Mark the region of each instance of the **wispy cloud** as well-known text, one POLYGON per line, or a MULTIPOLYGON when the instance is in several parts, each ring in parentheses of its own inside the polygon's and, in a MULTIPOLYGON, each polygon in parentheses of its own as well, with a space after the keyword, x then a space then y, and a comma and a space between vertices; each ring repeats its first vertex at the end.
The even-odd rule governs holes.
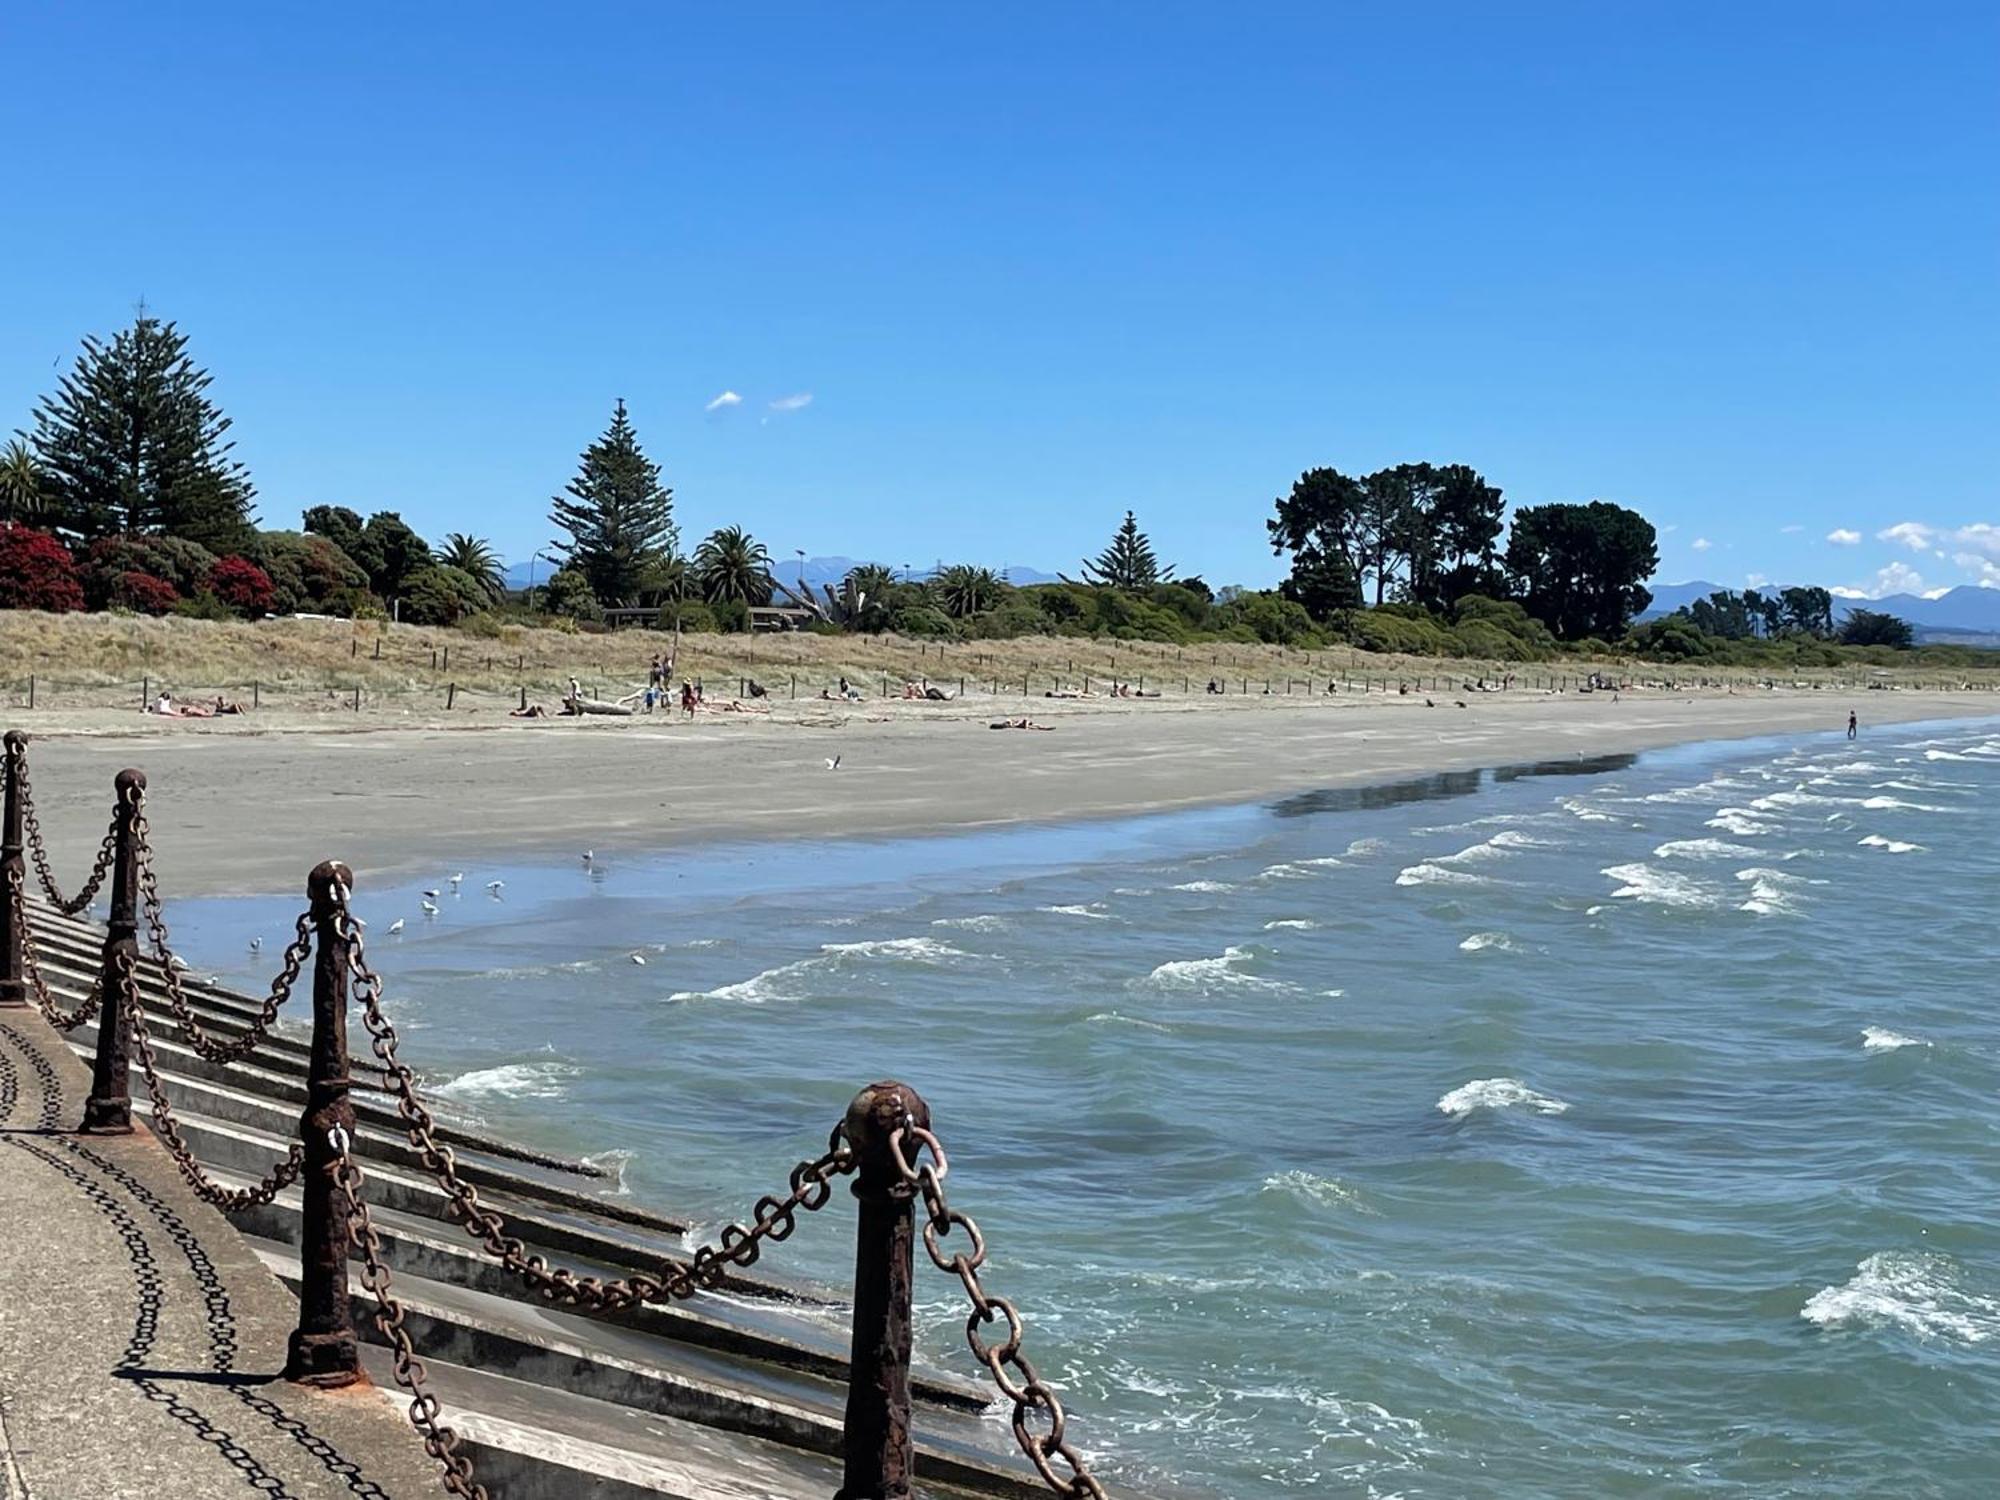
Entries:
POLYGON ((812 392, 799 392, 774 399, 769 404, 769 409, 774 412, 791 412, 800 410, 810 405, 814 398, 812 392))
POLYGON ((1877 540, 1899 544, 1916 551, 1931 550, 1938 535, 1937 529, 1921 523, 1907 521, 1882 529, 1876 533, 1877 540))
POLYGON ((727 408, 739 406, 743 399, 736 391, 726 389, 705 404, 704 411, 710 413, 727 408))
POLYGON ((1707 537, 1697 537, 1690 544, 1692 550, 1698 552, 1706 552, 1712 548, 1713 544, 1707 537))
POLYGON ((1826 539, 1829 543, 1839 546, 1851 546, 1858 545, 1862 539, 1861 533, 1855 530, 1844 528, 1836 528, 1827 534, 1826 539))
POLYGON ((1803 532, 1806 528, 1801 524, 1790 524, 1780 528, 1781 534, 1790 535, 1797 534, 1803 532))

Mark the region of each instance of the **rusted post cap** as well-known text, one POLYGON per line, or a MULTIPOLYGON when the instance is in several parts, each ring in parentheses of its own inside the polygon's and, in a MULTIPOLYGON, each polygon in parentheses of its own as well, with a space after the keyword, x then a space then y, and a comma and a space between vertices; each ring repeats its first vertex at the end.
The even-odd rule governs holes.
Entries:
POLYGON ((128 768, 117 773, 114 784, 118 793, 122 795, 131 790, 142 791, 147 787, 147 778, 142 770, 135 768, 128 768))
POLYGON ((353 876, 350 868, 341 861, 327 860, 314 867, 308 877, 308 898, 315 907, 331 904, 336 886, 352 891, 353 876))
POLYGON ((878 1084, 870 1084, 848 1104, 847 1140, 859 1159, 863 1176, 882 1168, 899 1177, 888 1155, 888 1139, 907 1123, 930 1131, 930 1107, 916 1090, 889 1077, 878 1084))
POLYGON ((28 736, 25 732, 17 730, 8 730, 4 736, 4 744, 6 752, 11 755, 24 751, 28 741, 28 736))

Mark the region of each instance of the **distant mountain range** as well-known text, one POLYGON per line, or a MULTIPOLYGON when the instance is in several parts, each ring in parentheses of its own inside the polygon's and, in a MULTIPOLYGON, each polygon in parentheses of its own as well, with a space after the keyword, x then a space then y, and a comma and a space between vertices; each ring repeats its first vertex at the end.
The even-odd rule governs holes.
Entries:
MULTIPOLYGON (((1963 584, 1933 599, 1905 593, 1874 599, 1834 599, 1836 621, 1858 607, 1895 615, 1909 622, 1922 637, 1959 636, 2000 636, 2000 589, 1963 584)), ((1645 619, 1672 613, 1725 587, 1705 580, 1653 586, 1653 603, 1640 618, 1645 619)), ((1760 591, 1772 593, 1777 585, 1760 591)))

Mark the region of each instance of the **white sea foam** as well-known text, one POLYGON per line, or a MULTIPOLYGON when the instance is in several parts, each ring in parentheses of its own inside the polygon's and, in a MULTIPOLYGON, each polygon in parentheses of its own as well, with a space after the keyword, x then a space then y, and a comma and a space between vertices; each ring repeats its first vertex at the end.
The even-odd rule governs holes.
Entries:
POLYGON ((1880 835, 1870 834, 1859 840, 1858 844, 1863 847, 1877 848, 1892 854, 1903 854, 1926 851, 1924 847, 1915 843, 1891 839, 1880 835))
POLYGON ((1323 1207, 1352 1209, 1367 1212, 1356 1189, 1337 1180, 1300 1169, 1292 1169, 1266 1177, 1261 1184, 1260 1192, 1281 1194, 1323 1207))
POLYGON ((1516 1078, 1503 1077, 1472 1080, 1440 1098, 1436 1106, 1439 1112, 1454 1118, 1464 1118, 1481 1109, 1496 1110, 1525 1107, 1543 1115, 1556 1115, 1566 1112, 1570 1106, 1557 1098, 1539 1093, 1516 1078))
POLYGON ((1578 798, 1564 798, 1557 804, 1571 816, 1581 821, 1589 822, 1608 823, 1616 821, 1615 817, 1589 805, 1578 798))
POLYGON ((582 1071, 573 1065, 557 1062, 538 1062, 504 1065, 468 1072, 432 1089, 439 1095, 462 1100, 497 1098, 535 1099, 557 1099, 566 1097, 568 1082, 582 1071))
POLYGON ((1520 952, 1519 944, 1506 932, 1483 932, 1472 934, 1462 940, 1458 946, 1461 951, 1472 953, 1493 950, 1508 952, 1520 952))
POLYGON ((1654 856, 1660 858, 1676 858, 1698 860, 1713 860, 1755 857, 1761 852, 1751 847, 1713 838, 1666 841, 1654 849, 1654 856))
POLYGON ((1054 905, 1038 907, 1038 911, 1049 914, 1062 915, 1097 920, 1112 920, 1112 914, 1103 910, 1096 904, 1082 904, 1054 905))
POLYGON ((1394 881, 1397 886, 1446 885, 1470 886, 1489 883, 1486 877, 1453 868, 1434 862, 1425 862, 1402 869, 1394 881))
POLYGON ((1257 878, 1261 880, 1294 880, 1311 878, 1314 872, 1311 863, 1300 861, 1278 863, 1267 867, 1259 873, 1257 878))
POLYGON ((986 932, 1004 930, 1011 924, 1008 917, 997 914, 978 914, 961 917, 933 919, 932 926, 986 932))
POLYGON ((1105 1011, 1091 1014, 1085 1018, 1086 1024, 1113 1024, 1129 1026, 1159 1032, 1171 1032, 1173 1028, 1168 1025, 1139 1017, 1129 1016, 1117 1011, 1105 1011))
POLYGON ((971 959, 975 956, 931 937, 917 936, 904 938, 821 944, 820 955, 773 967, 741 981, 705 991, 676 991, 668 997, 671 1003, 711 1000, 753 1004, 805 998, 796 980, 853 962, 868 962, 884 959, 945 968, 971 959))
POLYGON ((1172 890, 1201 893, 1221 893, 1236 890, 1236 886, 1230 883, 1203 879, 1199 879, 1170 886, 1172 890))
POLYGON ((1780 831, 1777 824, 1747 808, 1724 807, 1706 821, 1705 825, 1739 837, 1753 837, 1771 834, 1780 831))
POLYGON ((973 957, 963 951, 929 937, 916 936, 903 938, 822 945, 821 952, 835 957, 904 959, 933 964, 948 964, 973 957))
POLYGON ((1948 751, 1932 749, 1925 752, 1925 760, 1930 761, 1944 761, 1963 762, 1974 761, 1981 758, 1974 756, 1948 751))
POLYGON ((1751 894, 1738 908, 1759 915, 1773 916, 1798 914, 1802 906, 1804 887, 1812 883, 1800 877, 1765 867, 1755 867, 1734 872, 1736 880, 1751 885, 1751 894))
POLYGON ((1316 930, 1322 925, 1318 922, 1310 919, 1295 918, 1269 920, 1264 925, 1265 931, 1288 930, 1316 930))
POLYGON ((1872 1052, 1897 1050, 1908 1047, 1930 1047, 1931 1043, 1923 1039, 1901 1034, 1886 1028, 1869 1026, 1862 1031, 1864 1050, 1872 1052))
POLYGON ((1909 1251, 1886 1251, 1872 1254, 1859 1263, 1856 1274, 1841 1286, 1824 1288, 1806 1301, 1800 1316, 1821 1328, 1895 1328, 1924 1337, 1980 1344, 2000 1333, 2000 1301, 1967 1288, 1958 1266, 1947 1256, 1909 1251))
POLYGON ((1819 806, 1833 806, 1852 805, 1856 799, 1835 797, 1794 789, 1769 794, 1752 800, 1749 805, 1752 811, 1766 811, 1819 806))
POLYGON ((1650 803, 1685 804, 1700 804, 1722 802, 1747 788, 1750 784, 1728 777, 1720 776, 1698 784, 1648 794, 1639 800, 1650 803))
POLYGON ((1285 987, 1278 981, 1244 972, 1242 967, 1252 961, 1254 955, 1247 949, 1231 945, 1222 955, 1193 959, 1168 961, 1157 966, 1146 978, 1146 982, 1156 987, 1174 991, 1204 991, 1216 989, 1276 990, 1285 987))
POLYGON ((1719 895, 1688 876, 1642 863, 1630 863, 1605 868, 1600 873, 1621 884, 1612 893, 1612 897, 1684 909, 1711 908, 1719 904, 1719 895))
POLYGON ((1361 838, 1353 841, 1348 845, 1345 853, 1347 857, 1358 857, 1380 853, 1388 848, 1387 841, 1377 838, 1361 838))
POLYGON ((1861 805, 1864 809, 1876 811, 1891 810, 1919 811, 1929 813, 1945 813, 1953 810, 1942 806, 1918 803, 1887 796, 1872 796, 1862 801, 1861 805))

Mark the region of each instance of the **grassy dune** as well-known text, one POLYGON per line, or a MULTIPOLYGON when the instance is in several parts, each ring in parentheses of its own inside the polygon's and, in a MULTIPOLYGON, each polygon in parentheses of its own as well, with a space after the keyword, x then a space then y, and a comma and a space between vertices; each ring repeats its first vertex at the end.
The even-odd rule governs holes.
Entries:
MULTIPOLYGON (((245 623, 87 614, 0 613, 0 702, 25 707, 31 677, 37 710, 137 708, 148 685, 188 699, 221 695, 286 713, 353 714, 354 689, 361 689, 364 714, 443 717, 448 688, 455 686, 453 713, 499 712, 520 696, 552 706, 573 674, 596 695, 615 696, 643 687, 651 659, 672 647, 672 637, 643 629, 593 635, 509 625, 491 639, 455 630, 351 621, 290 619, 245 623)), ((677 674, 702 678, 712 699, 737 695, 743 677, 759 679, 778 700, 813 698, 843 675, 872 697, 921 677, 976 697, 994 693, 1016 702, 1055 687, 1100 689, 1117 679, 1175 698, 1201 694, 1211 675, 1225 680, 1229 692, 1325 693, 1330 677, 1355 690, 1405 680, 1451 683, 1512 674, 1526 687, 1602 668, 1642 681, 1749 685, 1767 673, 1582 660, 1519 664, 1377 655, 1344 648, 1312 653, 1237 644, 1172 645, 1046 637, 937 646, 900 636, 694 635, 682 639, 677 674)), ((2000 687, 2000 672, 1942 674, 1934 669, 1908 672, 1804 672, 1784 680, 1835 682, 1879 677, 1907 685, 2000 687)))

